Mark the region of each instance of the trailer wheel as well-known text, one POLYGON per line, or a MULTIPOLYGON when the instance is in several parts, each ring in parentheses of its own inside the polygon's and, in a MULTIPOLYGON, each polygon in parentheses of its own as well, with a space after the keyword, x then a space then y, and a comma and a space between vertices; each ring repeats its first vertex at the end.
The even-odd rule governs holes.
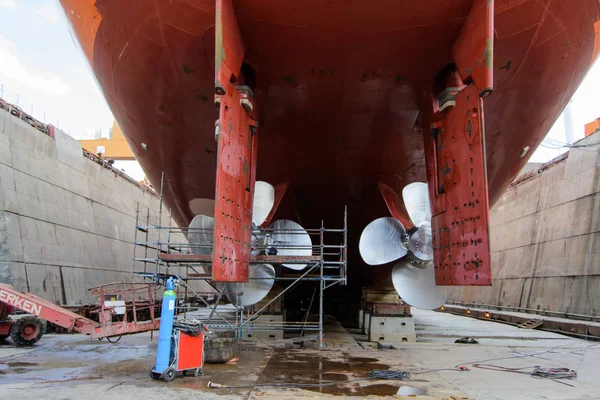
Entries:
POLYGON ((43 334, 43 322, 39 318, 33 317, 24 317, 15 321, 11 328, 10 336, 14 344, 21 346, 30 346, 39 341, 43 334))
POLYGON ((0 342, 1 342, 8 338, 8 335, 0 335, 0 342))

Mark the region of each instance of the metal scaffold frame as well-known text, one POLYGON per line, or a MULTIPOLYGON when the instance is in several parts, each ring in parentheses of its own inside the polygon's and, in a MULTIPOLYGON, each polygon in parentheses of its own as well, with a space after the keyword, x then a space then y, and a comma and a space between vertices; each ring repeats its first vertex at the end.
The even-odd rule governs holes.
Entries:
POLYGON ((236 338, 241 338, 250 331, 280 330, 294 332, 317 331, 319 347, 323 348, 324 291, 338 284, 345 285, 347 281, 347 211, 344 212, 344 225, 342 229, 326 229, 322 221, 320 229, 267 229, 255 230, 254 234, 263 238, 275 235, 310 235, 312 245, 277 244, 278 254, 310 249, 311 256, 272 255, 273 244, 266 240, 261 240, 252 247, 250 269, 256 268, 261 264, 273 264, 276 271, 274 281, 285 285, 282 291, 265 303, 261 302, 251 306, 234 305, 224 306, 220 304, 224 296, 232 295, 243 305, 243 284, 212 282, 212 244, 191 243, 183 239, 193 232, 213 236, 213 229, 172 227, 172 212, 166 227, 161 224, 162 209, 158 211, 158 225, 151 225, 148 211, 145 225, 140 224, 139 204, 136 216, 136 227, 132 273, 135 277, 147 280, 164 282, 170 275, 178 279, 178 312, 189 318, 199 319, 212 330, 233 331, 236 338), (310 281, 318 283, 303 321, 258 322, 257 318, 268 310, 274 303, 300 283, 310 281), (318 321, 310 322, 309 316, 318 287, 318 321), (212 287, 214 292, 202 292, 195 288, 194 281, 205 281, 212 287), (329 236, 337 236, 340 244, 328 244, 329 236), (144 257, 139 257, 138 247, 143 248, 144 257), (155 265, 154 271, 149 271, 149 265, 155 265), (143 264, 143 272, 135 268, 143 264), (143 239, 138 237, 138 232, 144 233, 143 239), (298 269, 286 268, 282 263, 298 269), (160 241, 165 232, 166 240, 160 241), (182 237, 182 241, 173 239, 182 237), (198 313, 205 310, 204 315, 198 313))

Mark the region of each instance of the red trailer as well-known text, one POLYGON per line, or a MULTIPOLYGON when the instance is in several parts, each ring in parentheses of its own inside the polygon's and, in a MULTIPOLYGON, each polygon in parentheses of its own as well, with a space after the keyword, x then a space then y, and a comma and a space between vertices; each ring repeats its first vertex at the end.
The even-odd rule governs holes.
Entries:
POLYGON ((161 287, 157 284, 135 283, 112 283, 88 289, 90 293, 99 297, 100 303, 92 313, 98 313, 100 323, 42 299, 31 293, 21 293, 8 284, 0 284, 0 340, 6 339, 9 335, 16 345, 32 345, 38 341, 43 334, 43 323, 42 319, 69 330, 89 335, 93 338, 115 337, 158 329, 160 322, 155 313, 160 308, 160 304, 155 303, 153 291, 161 287), (9 318, 16 308, 32 315, 13 320, 9 318), (122 304, 115 306, 111 299, 120 299, 122 304), (144 319, 137 318, 141 315, 147 315, 144 319), (143 296, 145 300, 138 300, 143 296))

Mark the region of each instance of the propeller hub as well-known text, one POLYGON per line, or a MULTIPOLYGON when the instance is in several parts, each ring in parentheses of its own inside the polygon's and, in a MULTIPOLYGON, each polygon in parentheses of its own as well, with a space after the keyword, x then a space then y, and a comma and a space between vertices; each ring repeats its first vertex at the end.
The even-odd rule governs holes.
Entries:
POLYGON ((414 256, 419 261, 423 261, 428 262, 433 260, 433 256, 432 233, 430 224, 424 221, 415 232, 411 235, 407 246, 414 256))

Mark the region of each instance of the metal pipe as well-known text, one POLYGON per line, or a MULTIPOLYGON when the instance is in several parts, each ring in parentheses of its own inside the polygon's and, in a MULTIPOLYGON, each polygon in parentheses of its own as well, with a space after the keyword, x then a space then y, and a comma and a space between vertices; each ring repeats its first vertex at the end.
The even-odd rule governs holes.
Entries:
MULTIPOLYGON (((323 294, 324 289, 323 270, 323 253, 321 250, 320 259, 320 271, 319 292, 320 290, 319 299, 319 348, 322 349, 323 347, 323 298, 324 292, 323 294)), ((324 241, 323 235, 324 231, 324 223, 322 219, 321 223, 321 227, 320 244, 322 249, 324 241)))
POLYGON ((223 293, 222 289, 219 293, 219 295, 215 303, 215 307, 211 309, 211 312, 209 316, 208 320, 209 324, 212 319, 214 312, 220 301, 222 297, 223 293))
MULTIPOLYGON (((161 176, 160 196, 159 199, 159 209, 158 222, 157 226, 161 226, 162 218, 162 208, 163 200, 164 178, 164 171, 162 171, 161 176)), ((156 274, 160 273, 160 259, 156 266, 156 274)), ((158 244, 158 248, 156 258, 159 259, 159 255, 162 250, 160 246, 160 244, 158 244)), ((157 242, 160 243, 160 230, 158 230, 157 233, 157 242)))
MULTIPOLYGON (((311 297, 311 300, 307 309, 306 316, 304 322, 304 324, 306 324, 308 320, 310 311, 311 310, 315 295, 317 290, 317 286, 315 286, 315 288, 311 297)), ((301 334, 302 337, 304 333, 304 327, 301 334)))
POLYGON ((139 206, 140 206, 139 202, 137 202, 136 213, 136 226, 134 234, 133 259, 132 257, 132 276, 131 278, 132 282, 135 275, 135 270, 136 248, 137 236, 138 228, 137 230, 139 215, 139 206))
POLYGON ((344 240, 343 259, 344 263, 343 267, 344 285, 348 284, 347 283, 347 254, 348 244, 347 240, 348 224, 347 222, 348 218, 347 205, 345 205, 344 210, 344 230, 343 234, 344 240))
MULTIPOLYGON (((176 278, 182 282, 182 284, 189 288, 206 306, 210 308, 211 306, 209 303, 196 293, 196 291, 188 285, 186 281, 182 279, 180 279, 180 277, 175 274, 174 274, 176 278)), ((221 318, 224 321, 233 329, 233 327, 215 308, 215 314, 221 318)), ((165 264, 167 270, 171 270, 168 264, 165 264)))
MULTIPOLYGON (((147 211, 147 224, 149 224, 150 216, 150 209, 148 206, 147 211)), ((145 231, 145 236, 147 242, 149 239, 149 231, 147 228, 145 231)), ((144 254, 144 258, 148 258, 148 248, 145 248, 144 254)), ((147 263, 148 262, 144 261, 144 273, 148 272, 147 271, 147 263)))
POLYGON ((325 290, 343 281, 341 280, 337 280, 339 281, 336 281, 324 287, 324 291, 325 290))
POLYGON ((287 287, 275 297, 265 305, 244 323, 245 324, 246 324, 251 321, 256 317, 265 309, 285 293, 288 291, 297 284, 300 280, 314 269, 316 268, 316 264, 315 266, 310 267, 304 274, 289 286, 287 287))

